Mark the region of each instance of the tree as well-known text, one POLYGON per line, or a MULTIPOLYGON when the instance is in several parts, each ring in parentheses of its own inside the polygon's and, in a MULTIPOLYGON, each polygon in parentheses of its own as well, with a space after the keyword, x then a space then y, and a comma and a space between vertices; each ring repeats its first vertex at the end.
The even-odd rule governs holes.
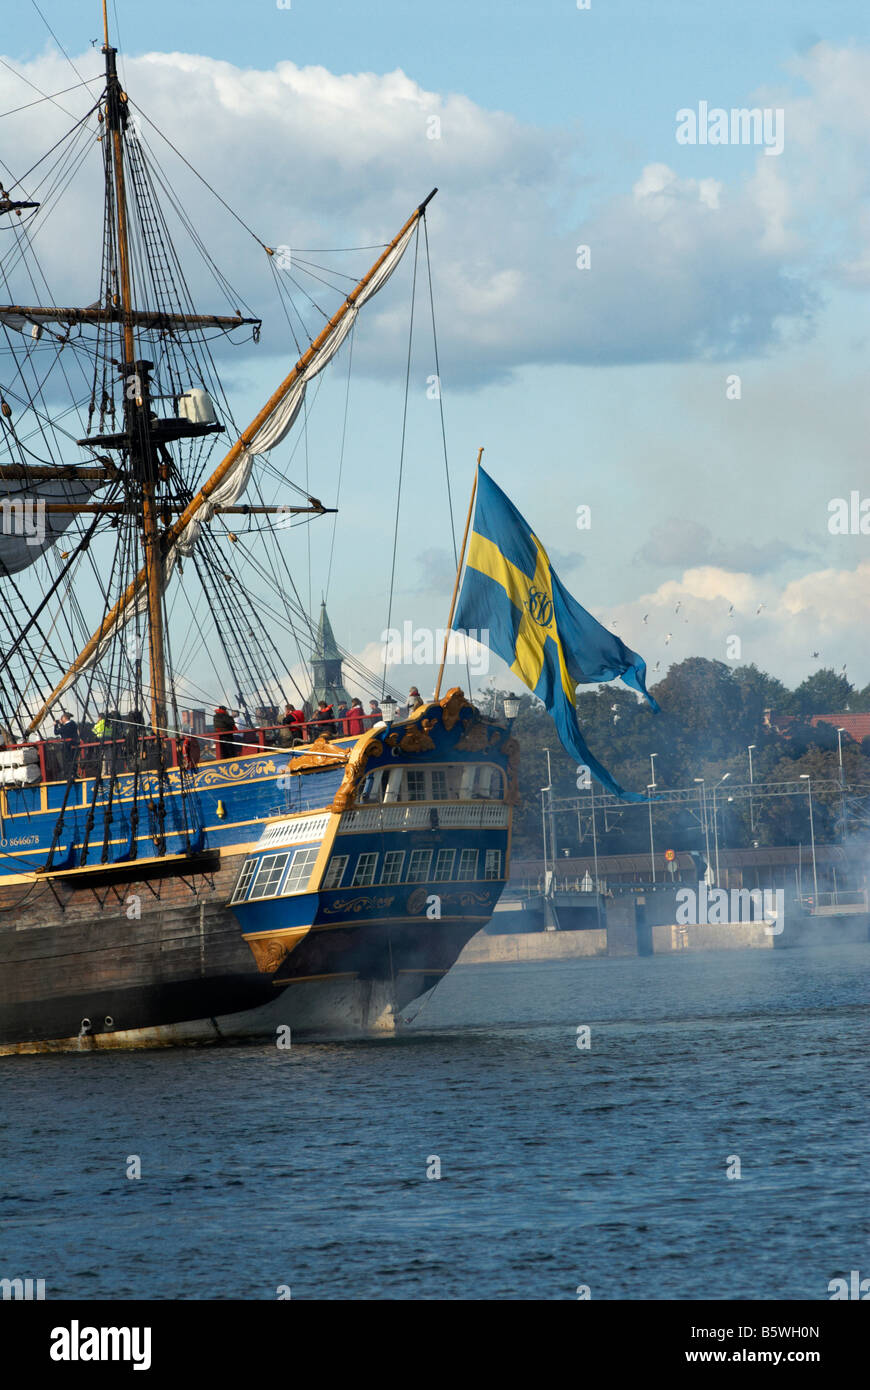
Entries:
POLYGON ((836 713, 843 711, 855 695, 855 689, 845 675, 838 674, 831 668, 822 668, 805 679, 794 691, 790 704, 790 713, 807 716, 815 714, 836 713))

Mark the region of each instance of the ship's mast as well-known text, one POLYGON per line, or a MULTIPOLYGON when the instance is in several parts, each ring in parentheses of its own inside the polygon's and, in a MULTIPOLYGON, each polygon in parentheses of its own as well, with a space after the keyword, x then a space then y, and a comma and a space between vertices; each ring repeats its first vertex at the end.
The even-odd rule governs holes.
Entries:
POLYGON ((123 149, 123 131, 127 121, 127 100, 117 75, 116 50, 109 42, 106 0, 103 7, 106 71, 106 119, 112 154, 111 162, 116 218, 122 352, 122 376, 125 431, 129 439, 132 471, 141 489, 141 509, 149 648, 152 724, 156 731, 166 726, 166 674, 162 616, 163 566, 160 531, 158 524, 156 494, 158 475, 150 425, 149 375, 151 363, 137 360, 130 271, 130 257, 123 149))

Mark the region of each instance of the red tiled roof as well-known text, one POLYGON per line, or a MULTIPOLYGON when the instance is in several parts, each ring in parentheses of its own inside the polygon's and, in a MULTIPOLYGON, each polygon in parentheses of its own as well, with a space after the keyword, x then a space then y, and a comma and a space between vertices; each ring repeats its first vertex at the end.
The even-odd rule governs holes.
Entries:
POLYGON ((837 728, 841 728, 853 739, 859 744, 863 738, 870 737, 870 713, 860 713, 854 714, 849 712, 840 714, 825 714, 812 716, 810 722, 814 725, 823 722, 830 724, 837 728))

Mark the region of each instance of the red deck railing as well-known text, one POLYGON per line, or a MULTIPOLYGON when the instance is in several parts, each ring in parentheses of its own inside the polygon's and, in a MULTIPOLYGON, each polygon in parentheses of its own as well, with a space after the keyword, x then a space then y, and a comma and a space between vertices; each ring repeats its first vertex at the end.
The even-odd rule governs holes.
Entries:
MULTIPOLYGON (((264 750, 281 749, 310 742, 320 736, 339 738, 358 734, 360 721, 366 730, 376 721, 367 717, 323 722, 313 719, 300 724, 245 727, 230 731, 166 737, 163 742, 168 766, 190 765, 192 753, 198 762, 225 760, 253 753, 259 748, 264 750)), ((66 780, 70 772, 70 762, 75 758, 75 775, 80 778, 94 776, 102 770, 104 774, 157 769, 159 755, 158 738, 152 733, 130 734, 113 738, 82 740, 69 752, 64 739, 57 738, 5 745, 7 751, 31 747, 37 751, 41 780, 46 782, 66 780)))

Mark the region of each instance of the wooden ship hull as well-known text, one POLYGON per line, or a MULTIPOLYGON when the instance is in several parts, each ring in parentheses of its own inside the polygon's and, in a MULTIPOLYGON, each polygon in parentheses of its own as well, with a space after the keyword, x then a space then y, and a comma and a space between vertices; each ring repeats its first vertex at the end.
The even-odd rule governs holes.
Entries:
MULTIPOLYGON (((166 853, 130 860, 129 804, 121 796, 108 811, 118 820, 111 859, 102 859, 106 823, 96 820, 92 851, 74 839, 55 847, 54 863, 91 859, 75 866, 6 873, 0 883, 0 1054, 145 1047, 274 1038, 286 1027, 296 1039, 387 1035, 401 1026, 405 1009, 446 975, 469 938, 489 920, 508 874, 511 806, 516 794, 516 748, 506 724, 484 720, 456 689, 403 722, 377 726, 356 739, 321 740, 272 755, 254 754, 204 768, 195 774, 202 821, 185 853, 169 805, 166 853)), ((21 823, 50 835, 56 811, 10 810, 6 791, 5 840, 22 841, 21 823)), ((51 801, 51 787, 39 786, 14 794, 51 801)), ((19 867, 8 850, 0 870, 19 867)), ((25 853, 45 858, 45 846, 33 845, 25 853)), ((80 798, 90 804, 86 780, 80 798)))

